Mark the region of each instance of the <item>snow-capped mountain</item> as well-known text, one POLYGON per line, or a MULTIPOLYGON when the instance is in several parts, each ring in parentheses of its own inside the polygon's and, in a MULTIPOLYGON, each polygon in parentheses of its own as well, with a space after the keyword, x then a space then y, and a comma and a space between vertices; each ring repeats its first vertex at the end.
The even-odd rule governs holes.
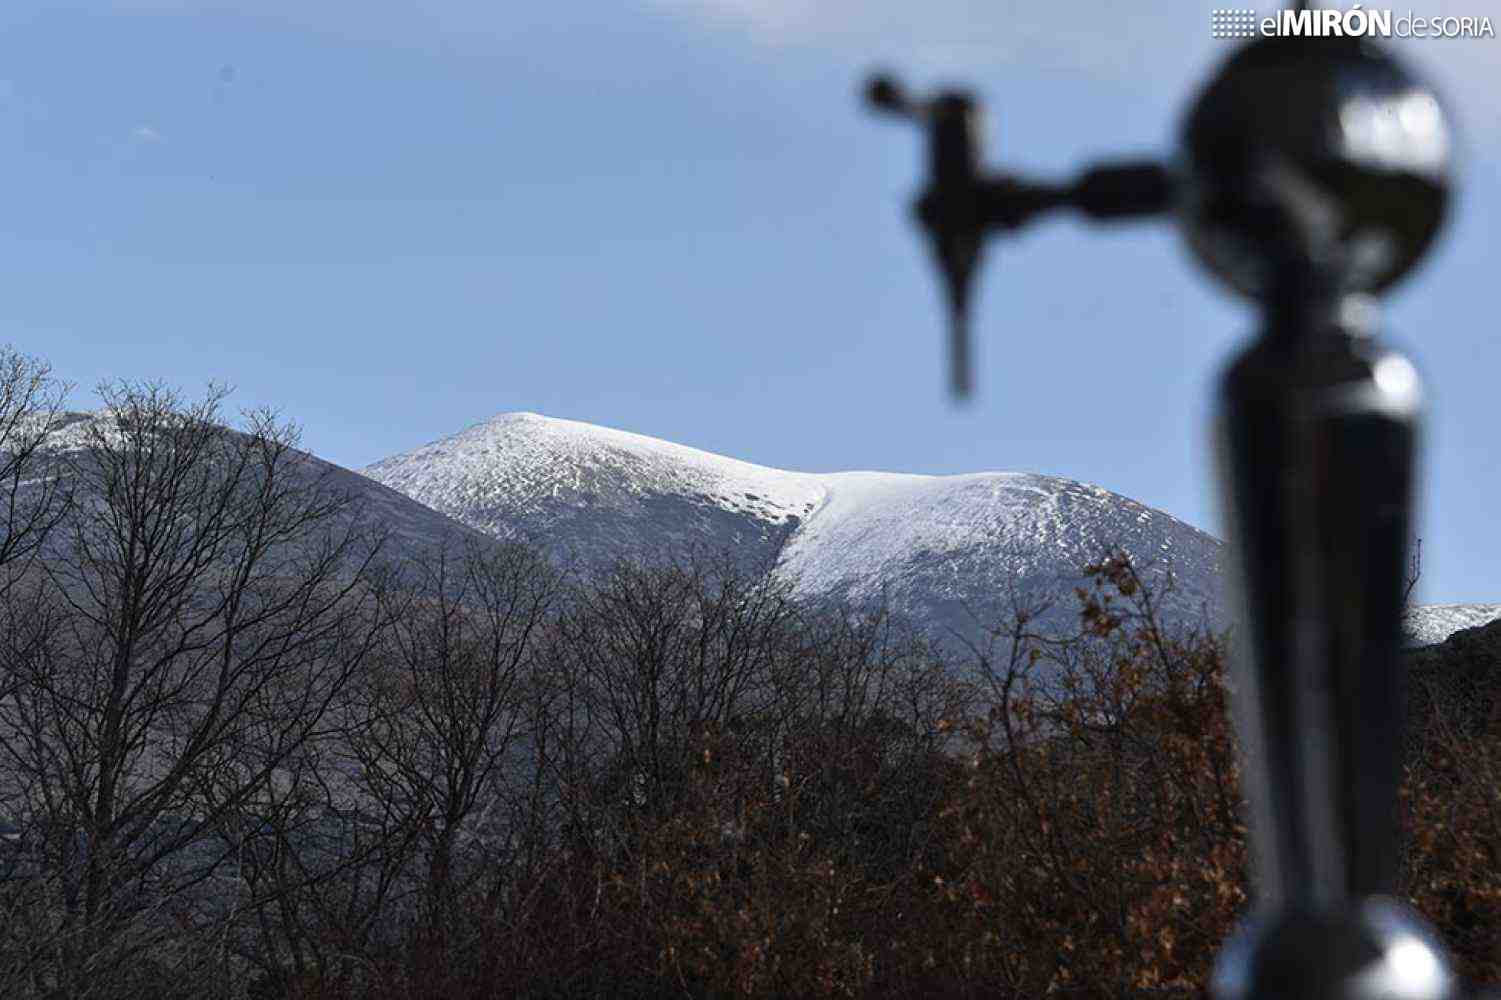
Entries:
MULTIPOLYGON (((1076 606, 1069 596, 1084 563, 1097 557, 1106 545, 1123 545, 1144 568, 1173 571, 1175 591, 1164 607, 1170 617, 1190 624, 1227 623, 1219 598, 1221 543, 1165 513, 1100 488, 1057 477, 1020 473, 927 476, 872 472, 813 474, 768 468, 637 434, 526 413, 506 414, 355 473, 306 453, 296 453, 298 474, 353 493, 369 517, 390 532, 382 554, 396 560, 419 557, 443 541, 524 540, 588 573, 623 557, 648 560, 681 554, 692 544, 711 554, 731 550, 748 566, 771 566, 794 581, 800 594, 868 605, 884 594, 896 611, 938 637, 977 638, 977 623, 1001 621, 1015 600, 1024 604, 1061 595, 1050 617, 1057 625, 1071 625, 1076 606)), ((1403 620, 1410 646, 1439 643, 1454 632, 1501 618, 1501 604, 1454 604, 1414 607, 1403 620)), ((103 413, 66 413, 51 442, 65 451, 81 449, 103 413)))
POLYGON ((640 435, 518 412, 503 415, 407 453, 382 460, 362 470, 369 478, 485 533, 535 544, 560 560, 598 570, 621 557, 649 560, 698 544, 717 550, 732 546, 747 563, 771 565, 788 537, 826 499, 827 491, 821 477, 766 468, 640 435))
POLYGON ((1013 597, 1024 605, 1061 595, 1052 617, 1076 621, 1071 588, 1081 583, 1080 567, 1116 544, 1156 575, 1171 569, 1176 587, 1164 605, 1169 616, 1196 624, 1217 620, 1221 542, 1169 515, 1103 489, 1056 477, 1019 473, 930 476, 869 472, 810 474, 768 468, 628 432, 525 413, 510 413, 364 469, 365 475, 457 520, 498 537, 528 541, 589 572, 622 557, 652 559, 682 551, 687 542, 714 552, 732 548, 743 560, 785 573, 804 597, 842 599, 858 607, 885 595, 894 609, 938 638, 978 638, 980 623, 994 623, 1009 610, 1013 597))

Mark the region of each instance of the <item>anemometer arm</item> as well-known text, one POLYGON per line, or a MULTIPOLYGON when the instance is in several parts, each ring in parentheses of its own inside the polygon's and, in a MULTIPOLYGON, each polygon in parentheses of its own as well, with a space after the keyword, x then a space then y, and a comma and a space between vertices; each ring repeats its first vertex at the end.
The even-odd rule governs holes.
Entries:
POLYGON ((915 122, 928 131, 929 182, 915 204, 915 214, 929 236, 944 280, 950 310, 952 390, 957 398, 967 397, 970 389, 968 316, 970 290, 986 236, 993 231, 1013 232, 1046 211, 1072 207, 1091 219, 1104 220, 1164 214, 1171 208, 1176 190, 1171 173, 1155 162, 1124 162, 1101 164, 1084 171, 1073 183, 1060 185, 1030 181, 1010 174, 986 176, 981 173, 978 109, 970 94, 960 91, 945 91, 921 102, 910 99, 892 78, 880 75, 869 82, 866 97, 874 109, 915 122))

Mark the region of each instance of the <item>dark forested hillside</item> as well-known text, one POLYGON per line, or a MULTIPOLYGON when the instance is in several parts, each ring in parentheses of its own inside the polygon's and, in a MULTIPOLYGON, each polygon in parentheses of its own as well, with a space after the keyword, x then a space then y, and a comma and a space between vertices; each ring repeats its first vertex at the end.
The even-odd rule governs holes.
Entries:
MULTIPOLYGON (((88 435, 88 447, 47 454, 38 426, 2 419, 38 371, 12 359, 21 390, 0 394, 0 485, 15 497, 0 547, 0 996, 35 997, 1131 996, 1144 990, 1200 991, 1223 938, 1248 906, 1245 833, 1234 738, 1225 705, 1225 635, 1164 617, 1158 578, 1105 550, 1079 568, 1080 587, 1054 595, 1055 614, 984 618, 977 640, 959 650, 937 646, 890 607, 807 601, 784 575, 695 547, 568 578, 542 552, 489 539, 411 536, 387 552, 379 517, 362 510, 345 479, 310 474, 290 431, 266 418, 223 429, 211 396, 199 405, 154 387, 117 386, 110 421, 63 428, 88 435)), ((1403 890, 1454 944, 1465 976, 1501 982, 1501 714, 1496 701, 1501 624, 1458 633, 1412 654, 1411 727, 1406 742, 1403 890)))

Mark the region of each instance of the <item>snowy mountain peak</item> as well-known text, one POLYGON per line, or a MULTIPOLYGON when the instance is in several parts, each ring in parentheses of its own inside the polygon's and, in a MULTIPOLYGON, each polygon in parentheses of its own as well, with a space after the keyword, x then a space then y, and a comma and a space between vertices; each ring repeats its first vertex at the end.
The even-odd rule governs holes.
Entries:
POLYGON ((557 552, 567 547, 590 563, 646 553, 620 530, 628 523, 647 533, 639 540, 649 549, 664 543, 697 541, 717 547, 768 541, 773 531, 816 508, 824 493, 816 477, 770 469, 639 434, 528 413, 505 413, 410 452, 378 462, 363 471, 372 478, 479 529, 501 537, 523 536, 557 552))
POLYGON ((937 633, 973 636, 980 622, 993 621, 1016 598, 1026 602, 1062 594, 1060 615, 1075 613, 1067 598, 1084 564, 1101 556, 1107 546, 1122 545, 1145 567, 1173 570, 1177 589, 1169 607, 1198 623, 1218 605, 1219 541, 1172 517, 1104 489, 1056 477, 1010 472, 939 476, 875 472, 801 473, 761 466, 647 436, 529 413, 503 413, 479 425, 367 467, 364 474, 487 534, 528 541, 577 566, 598 569, 621 557, 654 561, 690 547, 733 551, 749 565, 776 566, 805 596, 837 598, 860 604, 885 596, 899 612, 937 633))

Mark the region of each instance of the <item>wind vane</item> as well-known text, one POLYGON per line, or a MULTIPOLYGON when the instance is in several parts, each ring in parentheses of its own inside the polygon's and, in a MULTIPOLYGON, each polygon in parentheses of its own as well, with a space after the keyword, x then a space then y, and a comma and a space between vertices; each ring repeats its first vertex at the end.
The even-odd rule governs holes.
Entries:
POLYGON ((986 177, 980 169, 979 114, 974 98, 965 91, 948 90, 922 102, 910 99, 893 79, 880 75, 868 85, 868 99, 876 109, 908 119, 928 129, 930 183, 915 205, 917 217, 929 236, 947 296, 950 315, 951 387, 956 397, 965 397, 971 389, 969 334, 970 291, 987 234, 1017 230, 1044 212, 1072 206, 1095 220, 1162 214, 1172 205, 1173 183, 1168 169, 1148 161, 1095 166, 1069 185, 1051 185, 1004 174, 986 177))
MULTIPOLYGON (((1221 954, 1212 989, 1221 1000, 1249 998, 1448 998, 1459 989, 1443 946, 1421 918, 1394 898, 1398 859, 1397 807, 1405 681, 1399 633, 1422 405, 1420 382, 1410 362, 1375 339, 1376 297, 1408 273, 1429 249, 1445 216, 1451 184, 1448 125, 1436 95, 1368 37, 1349 31, 1306 37, 1264 29, 1223 63, 1186 114, 1176 163, 1123 162, 1094 165, 1064 184, 983 172, 974 97, 954 89, 916 100, 887 76, 871 81, 867 97, 877 109, 914 121, 928 133, 929 179, 915 206, 939 267, 949 305, 953 391, 963 397, 970 389, 968 316, 972 283, 988 236, 1017 230, 1044 212, 1071 207, 1096 220, 1171 215, 1208 272, 1261 308, 1262 329, 1218 380, 1216 429, 1221 493, 1237 563, 1232 580, 1240 614, 1233 686, 1256 860, 1259 907, 1221 954)), ((1254 16, 1249 31, 1242 15, 1230 33, 1256 35, 1254 16)))

